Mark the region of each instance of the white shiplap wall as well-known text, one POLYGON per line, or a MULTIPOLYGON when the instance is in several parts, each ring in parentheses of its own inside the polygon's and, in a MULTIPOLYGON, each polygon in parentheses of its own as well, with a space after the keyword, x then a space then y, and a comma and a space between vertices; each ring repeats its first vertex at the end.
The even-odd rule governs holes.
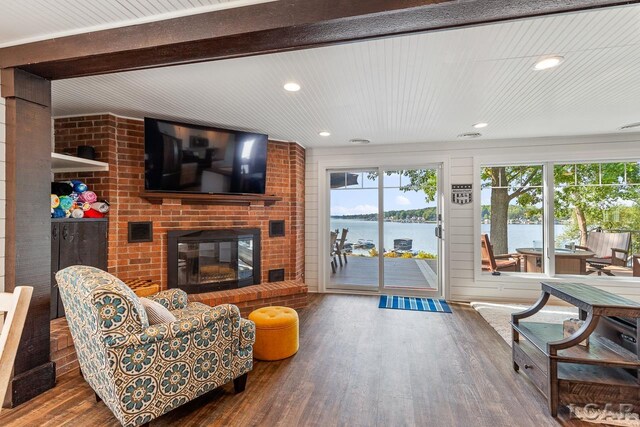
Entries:
MULTIPOLYGON (((335 168, 404 164, 412 166, 436 162, 443 162, 444 200, 450 200, 450 184, 474 183, 474 204, 460 206, 451 204, 445 208, 445 245, 444 252, 448 257, 445 267, 445 295, 448 299, 464 301, 482 300, 507 301, 529 301, 538 297, 540 277, 496 277, 480 274, 479 237, 480 210, 479 205, 479 171, 482 164, 495 163, 559 161, 640 159, 640 134, 620 134, 613 135, 560 138, 539 138, 529 139, 413 144, 307 149, 306 157, 306 281, 311 291, 324 292, 324 276, 329 273, 329 261, 324 255, 322 237, 328 228, 325 224, 328 210, 328 200, 323 183, 326 169, 335 168), (327 267, 322 272, 321 266, 327 267)), ((640 287, 637 281, 610 279, 600 280, 589 275, 580 280, 640 301, 640 287)))
POLYGON ((5 167, 6 151, 5 147, 6 135, 6 114, 5 99, 0 96, 0 292, 4 291, 5 265, 5 230, 6 204, 5 167))

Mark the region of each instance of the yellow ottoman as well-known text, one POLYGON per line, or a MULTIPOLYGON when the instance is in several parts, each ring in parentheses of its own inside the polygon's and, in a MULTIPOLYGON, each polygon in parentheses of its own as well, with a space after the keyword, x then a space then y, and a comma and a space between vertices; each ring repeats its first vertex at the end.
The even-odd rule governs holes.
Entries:
POLYGON ((284 359, 293 355, 298 351, 299 345, 299 321, 297 312, 293 309, 286 307, 274 306, 254 310, 249 316, 249 319, 255 323, 256 333, 255 343, 253 349, 253 354, 255 358, 259 360, 272 361, 284 359))

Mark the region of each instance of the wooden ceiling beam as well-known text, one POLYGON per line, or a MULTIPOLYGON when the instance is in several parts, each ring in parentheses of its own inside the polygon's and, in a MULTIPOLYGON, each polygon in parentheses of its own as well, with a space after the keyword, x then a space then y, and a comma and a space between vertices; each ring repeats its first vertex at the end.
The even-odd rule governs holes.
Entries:
POLYGON ((256 55, 389 36, 475 25, 512 19, 635 3, 640 1, 600 0, 502 0, 379 0, 357 1, 331 0, 281 0, 160 21, 57 38, 0 49, 0 68, 16 67, 49 79, 67 78, 178 64, 256 55))

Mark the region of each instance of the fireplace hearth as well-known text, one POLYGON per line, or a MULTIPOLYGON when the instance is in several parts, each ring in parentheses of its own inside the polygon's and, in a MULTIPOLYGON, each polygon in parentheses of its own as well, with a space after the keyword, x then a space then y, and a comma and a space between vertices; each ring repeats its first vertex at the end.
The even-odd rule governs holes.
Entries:
POLYGON ((170 288, 179 288, 188 293, 197 293, 231 289, 252 285, 260 283, 260 229, 224 229, 222 230, 181 230, 168 232, 168 283, 170 288))

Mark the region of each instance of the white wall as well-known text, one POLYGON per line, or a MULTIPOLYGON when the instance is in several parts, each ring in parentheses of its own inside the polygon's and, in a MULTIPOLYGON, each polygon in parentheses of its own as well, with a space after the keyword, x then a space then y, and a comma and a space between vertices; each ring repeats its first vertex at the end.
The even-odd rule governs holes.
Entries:
POLYGON ((6 152, 5 148, 6 134, 6 128, 5 99, 0 96, 0 292, 4 290, 5 266, 5 229, 6 207, 5 166, 6 152))
MULTIPOLYGON (((445 252, 448 256, 445 272, 445 295, 448 299, 464 301, 487 300, 529 301, 538 297, 540 280, 548 280, 541 276, 497 277, 481 274, 479 246, 480 209, 479 178, 481 164, 493 163, 595 160, 600 161, 609 160, 640 159, 640 134, 619 133, 612 135, 577 137, 484 141, 480 140, 434 144, 409 144, 390 146, 367 146, 306 149, 306 271, 305 278, 311 292, 324 292, 324 276, 329 272, 329 261, 324 252, 327 238, 322 238, 328 228, 323 222, 327 220, 328 204, 325 185, 325 169, 351 167, 369 167, 405 164, 414 166, 441 161, 444 167, 445 200, 450 201, 450 185, 473 183, 474 187, 474 203, 469 205, 450 205, 444 209, 445 231, 445 252)), ((591 276, 580 277, 581 282, 592 284, 640 301, 640 283, 627 279, 598 279, 591 276)))

